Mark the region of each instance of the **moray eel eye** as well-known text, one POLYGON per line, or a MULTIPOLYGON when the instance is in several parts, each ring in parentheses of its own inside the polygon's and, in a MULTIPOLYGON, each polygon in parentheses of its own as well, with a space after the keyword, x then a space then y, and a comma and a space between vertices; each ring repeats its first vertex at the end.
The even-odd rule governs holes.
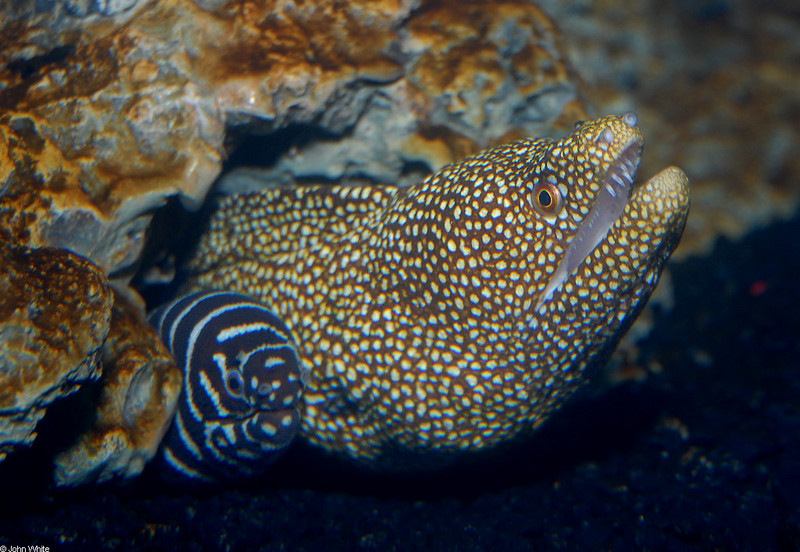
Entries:
POLYGON ((540 182, 535 185, 533 192, 533 205, 536 211, 542 215, 547 217, 551 217, 557 214, 560 210, 563 202, 561 194, 557 186, 548 182, 540 182))
POLYGON ((225 382, 227 390, 231 395, 237 397, 241 396, 244 387, 242 377, 238 372, 230 372, 226 377, 225 382))

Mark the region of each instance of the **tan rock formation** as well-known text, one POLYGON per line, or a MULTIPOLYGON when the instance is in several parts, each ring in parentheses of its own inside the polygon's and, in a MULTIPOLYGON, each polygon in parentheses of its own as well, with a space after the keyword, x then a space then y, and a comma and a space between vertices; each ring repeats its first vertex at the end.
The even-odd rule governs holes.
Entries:
POLYGON ((75 391, 81 383, 100 377, 99 352, 108 332, 112 295, 102 275, 94 265, 82 258, 69 252, 53 248, 32 249, 21 247, 12 247, 0 242, 0 381, 0 459, 20 445, 30 444, 36 436, 35 429, 50 403, 75 391))
POLYGON ((103 372, 100 383, 102 387, 96 408, 97 416, 95 423, 69 449, 56 456, 56 484, 61 485, 73 485, 91 482, 102 482, 114 478, 128 478, 139 475, 148 461, 154 456, 162 438, 172 420, 181 387, 182 374, 156 332, 145 320, 139 310, 116 293, 109 334, 103 348, 102 359, 103 372))

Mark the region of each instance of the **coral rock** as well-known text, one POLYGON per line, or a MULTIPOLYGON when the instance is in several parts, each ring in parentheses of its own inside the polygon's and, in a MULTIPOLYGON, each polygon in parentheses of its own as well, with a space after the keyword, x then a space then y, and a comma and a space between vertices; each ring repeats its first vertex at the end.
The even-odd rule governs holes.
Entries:
POLYGON ((531 3, 509 0, 463 5, 406 1, 330 3, 189 1, 123 2, 110 14, 87 7, 107 4, 75 1, 41 3, 53 11, 52 18, 13 5, 0 8, 0 119, 0 220, 19 244, 61 246, 88 257, 110 274, 132 266, 141 254, 143 236, 151 214, 169 195, 181 195, 192 208, 200 203, 222 166, 226 124, 232 137, 305 125, 313 127, 315 140, 281 153, 272 173, 277 179, 321 175, 331 178, 353 177, 396 183, 414 167, 425 166, 423 173, 510 137, 539 134, 549 126, 571 122, 585 113, 560 52, 558 35, 550 20, 531 3))
POLYGON ((81 435, 77 443, 56 457, 56 482, 60 485, 72 485, 90 482, 101 482, 120 477, 127 478, 139 475, 147 462, 154 456, 164 434, 172 421, 181 387, 182 377, 180 370, 154 330, 146 321, 138 309, 116 293, 109 333, 102 352, 103 372, 100 384, 102 388, 96 409, 97 415, 92 427, 81 435))
POLYGON ((0 384, 0 458, 21 444, 29 444, 34 439, 36 425, 51 402, 76 390, 78 385, 99 376, 99 351, 108 331, 112 296, 104 278, 92 263, 67 251, 49 248, 35 249, 12 247, 0 242, 0 384))

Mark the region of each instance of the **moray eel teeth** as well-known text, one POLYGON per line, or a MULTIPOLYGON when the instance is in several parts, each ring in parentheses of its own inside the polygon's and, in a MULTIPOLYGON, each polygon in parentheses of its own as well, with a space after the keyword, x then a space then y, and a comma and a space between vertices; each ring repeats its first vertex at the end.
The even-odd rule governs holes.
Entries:
MULTIPOLYGON (((604 177, 598 193, 595 202, 569 243, 568 248, 537 302, 536 311, 540 308, 576 269, 605 237, 612 226, 622 214, 630 198, 635 173, 641 158, 643 143, 641 136, 635 136, 630 139, 604 177)), ((614 132, 607 127, 599 133, 596 142, 601 149, 607 151, 616 138, 614 132)), ((632 128, 636 126, 638 119, 634 113, 628 113, 621 119, 632 128)))

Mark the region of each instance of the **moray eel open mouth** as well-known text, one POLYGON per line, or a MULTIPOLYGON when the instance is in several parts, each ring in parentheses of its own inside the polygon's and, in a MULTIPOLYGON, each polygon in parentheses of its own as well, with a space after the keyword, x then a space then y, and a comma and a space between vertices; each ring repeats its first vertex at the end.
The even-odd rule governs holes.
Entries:
MULTIPOLYGON (((577 269, 606 236, 613 225, 622 215, 630 200, 634 186, 634 178, 642 155, 643 141, 640 136, 633 136, 623 148, 604 176, 593 205, 573 236, 561 260, 536 303, 536 311, 550 298, 555 290, 570 276, 575 273, 577 269)), ((598 144, 607 146, 615 140, 614 132, 606 128, 597 138, 598 144)), ((635 127, 639 121, 634 113, 628 113, 622 118, 630 127, 635 127)))

